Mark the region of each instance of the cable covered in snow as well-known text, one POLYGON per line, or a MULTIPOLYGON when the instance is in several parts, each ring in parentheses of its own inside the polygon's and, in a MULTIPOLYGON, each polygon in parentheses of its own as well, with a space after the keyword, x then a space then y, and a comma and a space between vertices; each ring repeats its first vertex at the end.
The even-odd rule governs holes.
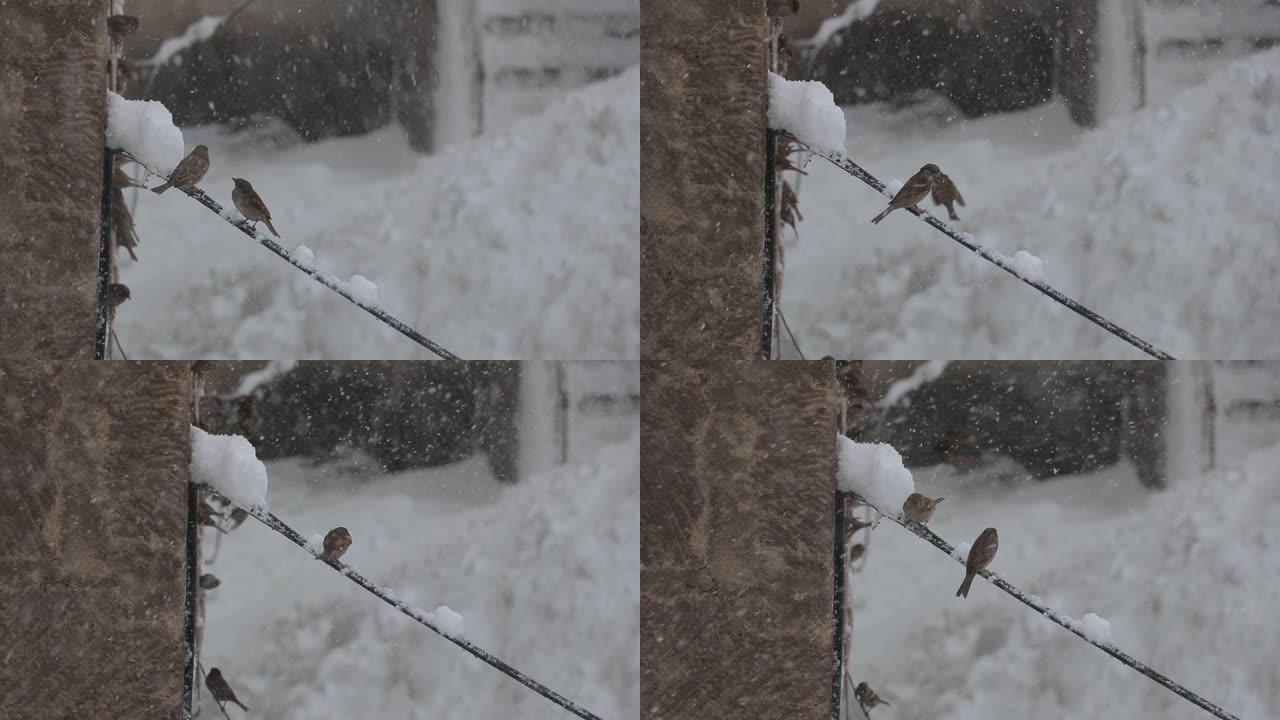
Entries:
MULTIPOLYGON (((1082 305, 1039 278, 1030 277, 1017 267, 1012 260, 979 244, 973 236, 967 233, 959 233, 926 211, 917 207, 909 207, 905 209, 968 249, 1112 334, 1157 359, 1172 360, 1173 356, 1082 305)), ((797 136, 786 130, 778 130, 782 134, 803 145, 812 152, 888 197, 892 197, 883 183, 843 154, 816 149, 797 136)))
POLYGON ((569 712, 585 720, 602 720, 599 716, 542 684, 471 642, 465 636, 462 616, 446 606, 440 606, 429 613, 398 598, 390 588, 377 585, 341 561, 322 558, 317 551, 323 543, 323 538, 317 535, 308 540, 286 523, 271 513, 255 507, 241 505, 231 498, 225 499, 244 510, 267 527, 288 539, 386 603, 488 664, 569 712))
MULTIPOLYGON (((353 291, 352 284, 325 272, 317 270, 314 265, 314 254, 303 246, 298 246, 301 251, 296 257, 263 231, 255 230, 249 220, 242 218, 238 220, 218 203, 197 187, 172 186, 174 189, 184 193, 200 203, 230 224, 317 281, 441 358, 448 360, 457 360, 461 359, 392 315, 375 302, 371 304, 367 295, 371 288, 376 301, 376 285, 359 276, 361 282, 358 290, 353 291)), ((125 157, 141 165, 148 174, 167 180, 167 176, 157 172, 125 149, 112 148, 125 157)))
MULTIPOLYGON (((1045 605, 1038 596, 1024 592, 989 569, 983 569, 977 573, 997 587, 1045 617, 1179 696, 1222 720, 1240 720, 1236 716, 1136 659, 1110 642, 1110 623, 1092 613, 1086 614, 1083 621, 1075 619, 1065 613, 1045 605)), ((907 521, 898 513, 888 513, 859 493, 852 491, 842 491, 842 495, 862 502, 937 548, 964 566, 965 554, 922 524, 907 521)))

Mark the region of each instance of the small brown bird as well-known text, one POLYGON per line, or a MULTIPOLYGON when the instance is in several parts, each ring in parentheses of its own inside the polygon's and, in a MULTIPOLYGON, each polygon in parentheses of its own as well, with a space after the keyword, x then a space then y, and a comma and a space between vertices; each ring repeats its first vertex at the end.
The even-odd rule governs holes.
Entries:
POLYGON ((199 583, 200 587, 205 590, 211 590, 220 586, 220 579, 211 573, 207 573, 200 576, 199 583))
POLYGON ((112 311, 121 304, 129 299, 131 295, 130 289, 124 283, 110 283, 107 288, 106 298, 108 306, 112 311))
POLYGON ((928 196, 936 178, 941 172, 937 165, 931 163, 925 165, 897 192, 884 211, 871 220, 872 224, 877 224, 893 210, 915 206, 928 196))
POLYGON ((888 706, 891 704, 884 700, 864 681, 859 683, 855 689, 855 698, 864 712, 869 710, 880 704, 888 706))
POLYGON ((117 245, 125 248, 134 261, 138 259, 133 249, 138 246, 139 240, 134 227, 134 222, 130 211, 124 200, 122 191, 117 187, 113 193, 113 198, 110 215, 111 225, 116 235, 117 245))
POLYGON ((998 536, 995 528, 987 528, 979 536, 970 549, 967 557, 965 578, 955 596, 962 597, 967 597, 971 583, 977 573, 987 567, 993 559, 998 548, 998 536))
POLYGON ((919 493, 912 493, 903 504, 903 514, 909 520, 922 524, 927 524, 934 514, 936 507, 944 498, 931 499, 919 493))
POLYGON ((243 703, 239 701, 228 683, 223 677, 219 669, 215 667, 210 669, 206 677, 206 686, 225 713, 225 704, 232 701, 248 712, 249 710, 243 703))
POLYGON ((271 223, 271 215, 264 202, 248 181, 241 178, 233 178, 235 186, 232 195, 233 204, 242 215, 255 224, 260 221, 265 222, 269 230, 277 237, 281 237, 271 223))
POLYGON ((932 192, 932 200, 935 205, 946 206, 950 219, 955 221, 960 219, 954 209, 954 203, 965 207, 965 202, 954 182, 945 174, 939 174, 935 180, 932 192))
POLYGON ((323 541, 323 551, 320 558, 327 560, 337 560, 345 553, 352 543, 351 535, 345 527, 339 526, 328 532, 323 541))
POLYGON ((132 34, 139 28, 139 21, 137 17, 128 15, 113 15, 108 18, 107 23, 109 33, 112 39, 119 40, 132 34))
POLYGON ((168 181, 152 189, 156 194, 161 194, 171 187, 192 188, 205 176, 209 167, 208 147, 200 143, 181 160, 169 176, 168 181))

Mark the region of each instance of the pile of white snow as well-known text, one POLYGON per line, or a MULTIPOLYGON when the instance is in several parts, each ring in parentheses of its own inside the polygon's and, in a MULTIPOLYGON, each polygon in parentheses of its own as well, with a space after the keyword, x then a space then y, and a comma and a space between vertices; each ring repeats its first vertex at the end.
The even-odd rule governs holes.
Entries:
MULTIPOLYGON (((354 138, 335 138, 312 144, 280 143, 281 131, 268 129, 230 134, 216 127, 187 128, 188 139, 210 147, 211 168, 199 186, 229 207, 233 176, 249 179, 272 212, 274 224, 301 262, 344 279, 356 274, 378 281, 376 303, 441 345, 464 358, 635 358, 639 345, 639 72, 634 68, 617 77, 567 93, 539 115, 520 120, 503 132, 452 145, 429 157, 413 152, 397 126, 354 138)), ((140 239, 139 263, 121 257, 121 281, 130 286, 133 300, 117 314, 116 330, 129 357, 428 359, 434 356, 282 260, 181 194, 138 192, 134 214, 140 239)))
POLYGON ((839 490, 859 493, 873 505, 887 513, 898 513, 908 496, 916 490, 911 472, 906 469, 899 453, 890 445, 882 443, 857 443, 842 435, 836 435, 838 464, 837 475, 839 490))
MULTIPOLYGON (((900 111, 879 103, 846 109, 858 161, 881 178, 908 172, 926 162, 938 163, 957 182, 967 202, 954 225, 978 235, 986 247, 1005 253, 1026 250, 1018 270, 1030 276, 1049 267, 1048 281, 1086 306, 1178 357, 1249 358, 1280 356, 1280 295, 1274 288, 1280 262, 1280 206, 1263 189, 1280 184, 1276 150, 1280 137, 1280 48, 1236 61, 1198 86, 1152 98, 1152 106, 1087 132, 1073 126, 1058 102, 1020 112, 965 121, 941 98, 900 111)), ((799 202, 804 218, 797 237, 787 237, 784 307, 806 355, 869 358, 1137 358, 1139 351, 1039 294, 906 213, 895 213, 874 228, 866 222, 883 207, 883 199, 834 167, 819 161, 800 182, 799 202)))
POLYGON ((171 112, 159 101, 129 100, 113 92, 108 92, 108 122, 106 138, 107 147, 124 149, 153 170, 168 175, 185 156, 182 132, 174 125, 171 112))
POLYGON ((833 93, 822 82, 787 80, 771 71, 768 76, 769 89, 768 108, 768 124, 770 128, 789 131, 815 150, 832 153, 844 153, 845 129, 845 116, 835 103, 833 93))
POLYGON ((267 500, 268 478, 265 466, 257 457, 255 449, 245 437, 237 435, 212 435, 202 429, 192 426, 192 454, 190 470, 190 482, 208 485, 230 500, 243 507, 266 510, 268 506, 267 500))

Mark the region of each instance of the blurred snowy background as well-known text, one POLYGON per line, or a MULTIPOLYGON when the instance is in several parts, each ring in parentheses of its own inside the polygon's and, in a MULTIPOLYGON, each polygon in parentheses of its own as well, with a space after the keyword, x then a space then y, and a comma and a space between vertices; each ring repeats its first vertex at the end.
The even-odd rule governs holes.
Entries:
MULTIPOLYGON (((1098 363, 951 363, 933 383, 926 371, 909 380, 900 363, 867 363, 873 403, 898 381, 896 410, 873 409, 870 440, 887 441, 903 451, 920 493, 945 499, 928 526, 953 544, 970 543, 988 525, 999 529, 1000 549, 990 569, 1076 619, 1092 612, 1110 621, 1114 644, 1245 720, 1270 719, 1280 702, 1280 636, 1272 631, 1280 591, 1280 488, 1274 473, 1280 461, 1280 363, 1179 363, 1171 364, 1163 382, 1132 366, 1117 368, 1098 363), (1136 444, 1149 433, 1137 402, 1144 397, 1168 408, 1154 455, 1136 444), (1168 482, 1165 490, 1149 489, 1152 479, 1168 482), (1162 466, 1157 474, 1143 472, 1150 462, 1162 466)), ((880 720, 973 720, 993 718, 1124 718, 1132 720, 1198 719, 1205 713, 1041 617, 981 579, 965 600, 953 596, 964 574, 961 565, 887 520, 853 537, 867 548, 853 575, 853 678, 868 681, 891 705, 872 712, 880 720)))
MULTIPOLYGON (((957 183, 967 203, 954 226, 1009 257, 1023 249, 1041 258, 1047 282, 1177 357, 1250 359, 1280 354, 1280 294, 1274 291, 1280 248, 1274 241, 1280 210, 1259 188, 1276 182, 1280 100, 1280 34, 1280 4, 1262 0, 1099 0, 1098 128, 1088 130, 1073 121, 1069 94, 1060 91, 1078 70, 1055 53, 1052 32, 1039 18, 1051 1, 931 3, 909 0, 802 2, 801 16, 787 20, 795 55, 786 76, 821 80, 832 88, 847 117, 847 154, 882 180, 904 182, 925 163, 936 163, 957 183), (824 48, 810 62, 809 46, 824 48)), ((902 212, 873 227, 868 221, 885 205, 884 198, 818 158, 803 177, 787 176, 799 193, 799 232, 782 229, 786 266, 781 304, 806 356, 849 358, 1133 358, 1138 352, 902 212)), ((782 357, 799 357, 784 336, 782 357)))
MULTIPOLYGON (((229 413, 226 431, 245 431, 268 463, 270 509, 305 536, 347 526, 354 543, 342 560, 400 597, 427 609, 443 604, 463 614, 467 636, 477 644, 606 719, 636 717, 639 712, 639 586, 638 369, 636 363, 536 363, 434 363, 278 364, 261 368, 220 366, 210 377, 212 392, 229 397, 251 391, 258 399, 251 411, 229 413)), ((315 720, 357 718, 563 718, 565 711, 410 620, 252 519, 226 536, 205 530, 203 571, 217 575, 222 585, 207 592, 202 660, 205 669, 219 666, 255 717, 315 720)), ((201 717, 222 717, 206 691, 201 717)))
MULTIPOLYGON (((639 108, 639 0, 372 0, 365 2, 258 0, 219 26, 241 0, 128 0, 125 10, 141 20, 125 51, 135 70, 124 90, 126 97, 161 100, 183 129, 187 151, 201 142, 209 147, 212 166, 200 186, 227 205, 234 176, 249 179, 268 205, 286 248, 309 247, 319 268, 345 278, 359 273, 377 284, 383 307, 463 358, 626 359, 638 354, 639 108)), ((434 357, 278 259, 180 194, 127 190, 140 239, 138 263, 120 254, 120 280, 130 286, 133 299, 118 312, 116 331, 130 358, 429 358, 434 357)))

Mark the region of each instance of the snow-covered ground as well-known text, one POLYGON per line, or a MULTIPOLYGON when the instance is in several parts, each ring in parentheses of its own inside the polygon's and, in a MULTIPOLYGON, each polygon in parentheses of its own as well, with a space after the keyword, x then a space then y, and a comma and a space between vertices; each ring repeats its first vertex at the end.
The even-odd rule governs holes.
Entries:
MULTIPOLYGON (((1225 398, 1247 384, 1254 398, 1280 398, 1276 367, 1222 372, 1217 470, 1180 480, 1164 493, 1143 491, 1130 464, 1044 482, 1027 479, 1007 458, 993 459, 992 468, 961 475, 944 466, 914 470, 918 491, 947 498, 928 525, 953 543, 970 543, 985 526, 998 527, 1001 547, 990 569, 1076 619, 1092 612, 1110 621, 1114 644, 1245 720, 1272 718, 1280 704, 1280 633, 1273 632, 1280 591, 1280 488, 1274 477, 1280 461, 1280 417, 1222 411, 1233 404, 1225 398)), ((1128 720, 1197 720, 1205 713, 1043 618, 979 578, 967 599, 953 597, 965 573, 959 564, 887 520, 873 530, 863 568, 854 575, 853 677, 868 682, 894 705, 873 715, 896 720, 972 720, 994 718, 1124 718, 1128 720)))
MULTIPOLYGON (((634 67, 618 77, 570 92, 536 116, 523 119, 500 133, 453 145, 430 157, 413 153, 397 126, 362 136, 301 145, 276 125, 236 134, 212 126, 184 129, 187 149, 200 142, 209 146, 212 167, 200 185, 229 208, 232 176, 249 179, 267 204, 287 249, 302 244, 314 251, 316 267, 345 279, 359 273, 377 284, 382 306, 427 336, 463 358, 578 359, 625 359, 639 356, 639 73, 634 67)), ((122 254, 120 277, 133 294, 117 315, 116 330, 130 358, 410 359, 435 357, 267 251, 187 197, 172 191, 160 196, 141 190, 134 213, 141 242, 137 264, 122 254)))
MULTIPOLYGON (((463 614, 466 635, 474 642, 604 718, 631 718, 639 715, 639 535, 638 418, 632 413, 629 427, 584 418, 575 426, 569 463, 534 474, 512 487, 498 485, 480 456, 448 467, 389 475, 373 474, 360 462, 319 465, 298 458, 269 463, 271 510, 306 536, 344 524, 355 540, 343 560, 402 598, 428 610, 443 604, 463 614)), ((566 712, 401 614, 251 519, 222 541, 216 560, 203 568, 221 578, 222 586, 208 593, 203 665, 221 669, 254 716, 293 720, 501 718, 564 718, 566 712)), ((221 717, 208 694, 203 693, 204 717, 221 717)), ((213 556, 213 531, 206 532, 205 559, 213 556)))
MULTIPOLYGON (((967 120, 939 96, 902 110, 881 103, 847 108, 847 154, 883 180, 904 181, 925 163, 936 163, 955 180, 968 204, 959 208, 958 228, 1009 257, 1024 249, 1042 260, 1045 279, 1082 303, 1180 358, 1251 358, 1280 356, 1280 295, 1275 289, 1280 247, 1275 241, 1280 208, 1263 189, 1280 181, 1280 48, 1224 64, 1199 85, 1179 89, 1174 83, 1200 79, 1152 60, 1153 85, 1149 108, 1119 117, 1093 132, 1075 127, 1058 101, 1017 113, 967 120)), ((1139 352, 979 258, 907 214, 897 212, 875 227, 868 222, 885 204, 885 198, 818 158, 799 182, 799 237, 784 229, 786 267, 781 304, 806 356, 855 358, 1134 358, 1139 352)), ((784 338, 783 357, 797 357, 784 338)))

